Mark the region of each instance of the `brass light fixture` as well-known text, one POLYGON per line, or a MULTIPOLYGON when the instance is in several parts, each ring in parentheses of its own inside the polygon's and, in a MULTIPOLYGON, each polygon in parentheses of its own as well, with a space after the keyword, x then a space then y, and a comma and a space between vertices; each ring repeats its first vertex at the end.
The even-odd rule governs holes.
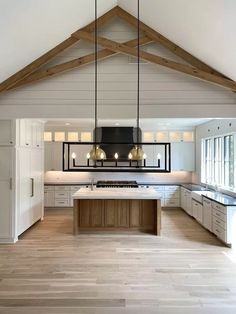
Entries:
POLYGON ((138 22, 137 31, 138 29, 138 42, 137 49, 138 53, 137 64, 138 65, 137 72, 137 129, 137 142, 138 144, 133 147, 130 151, 128 155, 129 160, 131 165, 132 161, 132 160, 137 161, 139 161, 146 160, 146 156, 147 157, 142 148, 140 145, 140 138, 139 129, 140 103, 140 0, 137 0, 138 16, 137 20, 138 22))

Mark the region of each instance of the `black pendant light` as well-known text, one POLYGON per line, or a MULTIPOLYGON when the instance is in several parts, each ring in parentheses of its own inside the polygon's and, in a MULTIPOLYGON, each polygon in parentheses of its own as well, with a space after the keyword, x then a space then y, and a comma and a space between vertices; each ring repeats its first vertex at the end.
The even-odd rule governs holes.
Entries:
POLYGON ((137 127, 136 126, 137 133, 136 137, 137 139, 137 145, 131 149, 128 155, 129 160, 141 161, 146 159, 146 155, 143 150, 141 146, 138 144, 141 142, 139 128, 140 130, 140 123, 139 119, 140 113, 140 0, 137 0, 137 33, 138 37, 137 44, 137 121, 136 119, 137 127))
POLYGON ((97 122, 98 118, 97 117, 98 93, 98 39, 97 41, 98 36, 97 13, 97 0, 95 0, 95 122, 94 126, 95 130, 94 131, 95 141, 94 139, 95 144, 92 150, 87 155, 87 159, 91 159, 96 162, 96 160, 105 160, 106 158, 106 153, 102 150, 98 144, 97 131, 97 127, 98 123, 97 122))

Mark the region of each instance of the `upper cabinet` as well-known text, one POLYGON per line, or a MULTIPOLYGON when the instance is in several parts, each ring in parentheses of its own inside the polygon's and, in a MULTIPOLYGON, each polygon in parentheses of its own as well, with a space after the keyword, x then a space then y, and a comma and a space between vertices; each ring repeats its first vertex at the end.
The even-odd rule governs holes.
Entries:
POLYGON ((13 145, 15 142, 15 126, 13 121, 11 120, 0 120, 0 145, 13 145))
POLYGON ((24 147, 30 147, 41 148, 43 145, 43 123, 39 121, 35 120, 25 119, 19 119, 18 122, 19 131, 18 134, 19 134, 18 138, 19 146, 24 147))
POLYGON ((181 143, 172 143, 171 146, 171 170, 174 171, 195 171, 195 143, 179 142, 181 143))

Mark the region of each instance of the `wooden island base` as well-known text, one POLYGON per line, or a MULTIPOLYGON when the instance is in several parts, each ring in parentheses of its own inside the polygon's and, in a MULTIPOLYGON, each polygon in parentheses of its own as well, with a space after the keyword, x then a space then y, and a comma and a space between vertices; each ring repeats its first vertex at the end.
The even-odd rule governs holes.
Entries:
POLYGON ((116 199, 74 199, 74 227, 74 235, 78 234, 80 230, 129 230, 136 230, 149 231, 159 236, 161 232, 161 204, 160 200, 138 200, 134 199, 130 200, 124 199, 120 200, 116 199))

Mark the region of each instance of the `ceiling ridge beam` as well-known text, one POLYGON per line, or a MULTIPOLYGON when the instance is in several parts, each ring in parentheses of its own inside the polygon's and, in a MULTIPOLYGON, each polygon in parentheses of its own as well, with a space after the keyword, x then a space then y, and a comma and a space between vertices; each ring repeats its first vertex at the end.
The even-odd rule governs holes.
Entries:
MULTIPOLYGON (((228 79, 232 80, 221 73, 217 71, 188 52, 158 32, 151 28, 141 21, 140 22, 140 28, 144 34, 151 38, 156 42, 157 42, 162 45, 176 55, 193 66, 208 73, 220 76, 228 79)), ((137 28, 138 23, 138 19, 126 11, 119 7, 117 9, 117 14, 120 18, 124 20, 133 26, 137 28)))
MULTIPOLYGON (((42 80, 46 78, 51 77, 60 73, 86 65, 95 62, 95 53, 91 53, 91 54, 78 58, 71 60, 67 62, 56 65, 45 70, 38 71, 31 74, 31 75, 20 81, 10 88, 8 89, 14 89, 18 87, 23 85, 32 83, 36 81, 42 80)), ((108 49, 106 49, 98 51, 98 60, 103 60, 115 55, 119 53, 120 52, 115 52, 108 49)), ((134 39, 126 42, 123 44, 129 47, 136 47, 138 44, 138 39, 134 39)), ((152 39, 151 39, 146 36, 140 38, 140 45, 144 45, 153 42, 152 39)))
MULTIPOLYGON (((25 78, 34 72, 47 63, 60 53, 65 50, 69 48, 80 40, 79 36, 74 36, 74 34, 78 34, 78 30, 68 38, 59 44, 55 47, 48 51, 32 62, 19 71, 14 74, 5 80, 0 84, 0 93, 11 88, 21 80, 25 78)), ((97 19, 98 26, 101 26, 106 23, 115 16, 117 15, 118 8, 114 6, 114 8, 107 12, 103 15, 97 19)), ((95 20, 89 24, 82 29, 90 32, 94 30, 95 26, 95 20)))
MULTIPOLYGON (((171 60, 140 50, 140 58, 149 62, 163 66, 191 76, 205 81, 210 82, 230 90, 236 91, 236 82, 218 76, 201 70, 197 68, 187 65, 175 62, 171 60)), ((129 47, 125 45, 102 37, 97 37, 98 44, 106 48, 115 52, 118 52, 135 57, 137 57, 138 53, 136 49, 129 47)), ((90 33, 84 31, 80 31, 75 35, 79 38, 93 42, 95 41, 95 36, 90 33)))

